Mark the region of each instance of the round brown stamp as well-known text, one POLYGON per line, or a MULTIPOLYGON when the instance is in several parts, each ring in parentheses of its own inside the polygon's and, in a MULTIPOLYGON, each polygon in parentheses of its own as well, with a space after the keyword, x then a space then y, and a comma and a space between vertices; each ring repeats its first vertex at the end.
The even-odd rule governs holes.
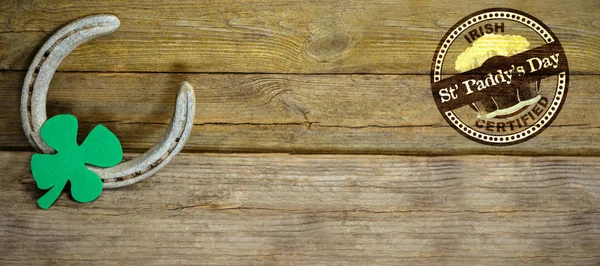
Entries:
POLYGON ((488 145, 512 145, 531 139, 547 128, 558 114, 567 97, 569 72, 567 59, 562 46, 554 33, 539 20, 521 11, 503 8, 481 10, 457 22, 446 34, 439 44, 435 53, 431 69, 431 83, 433 96, 440 112, 447 122, 460 133, 469 139, 488 145))

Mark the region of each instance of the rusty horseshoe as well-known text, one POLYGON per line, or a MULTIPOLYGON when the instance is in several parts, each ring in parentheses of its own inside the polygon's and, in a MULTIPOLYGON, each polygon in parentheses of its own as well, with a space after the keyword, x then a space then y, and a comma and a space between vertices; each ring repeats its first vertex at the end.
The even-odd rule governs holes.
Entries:
MULTIPOLYGON (((93 15, 73 21, 60 29, 46 41, 34 58, 27 72, 22 90, 21 103, 21 118, 25 134, 35 150, 45 153, 54 153, 54 150, 43 141, 40 135, 40 129, 47 119, 46 108, 47 92, 52 78, 57 68, 68 54, 81 44, 93 39, 116 31, 120 25, 119 19, 113 15, 93 15)), ((171 122, 161 139, 151 148, 141 156, 131 160, 123 162, 111 168, 99 168, 88 166, 88 168, 99 175, 103 181, 103 188, 116 188, 134 184, 151 176, 171 161, 175 155, 181 151, 191 132, 195 113, 195 96, 193 88, 190 83, 184 81, 179 89, 174 112, 171 122)))

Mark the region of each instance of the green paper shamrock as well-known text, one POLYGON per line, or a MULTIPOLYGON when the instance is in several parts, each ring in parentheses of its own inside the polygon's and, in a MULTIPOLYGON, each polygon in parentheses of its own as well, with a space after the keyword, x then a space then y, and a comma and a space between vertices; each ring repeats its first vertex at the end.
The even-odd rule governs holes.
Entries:
POLYGON ((90 202, 99 197, 102 191, 103 184, 101 179, 98 175, 87 168, 85 164, 101 167, 111 167, 121 162, 123 154, 121 144, 115 135, 104 126, 98 125, 91 131, 80 146, 77 141, 78 122, 74 115, 62 114, 53 117, 46 121, 41 128, 40 133, 43 140, 52 148, 56 150, 56 154, 33 154, 31 162, 31 171, 39 189, 51 189, 38 200, 38 205, 43 209, 48 209, 57 199, 68 181, 71 185, 71 195, 77 202, 90 202))

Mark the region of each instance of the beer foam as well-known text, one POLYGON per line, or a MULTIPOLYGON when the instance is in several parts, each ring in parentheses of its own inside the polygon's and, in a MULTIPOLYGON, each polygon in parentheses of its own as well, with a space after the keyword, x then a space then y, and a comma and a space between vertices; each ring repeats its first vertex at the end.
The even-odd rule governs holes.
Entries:
POLYGON ((528 50, 530 45, 526 38, 519 35, 486 34, 473 42, 472 47, 468 47, 465 51, 458 56, 454 66, 456 70, 461 73, 479 67, 488 59, 495 56, 511 56, 528 50))

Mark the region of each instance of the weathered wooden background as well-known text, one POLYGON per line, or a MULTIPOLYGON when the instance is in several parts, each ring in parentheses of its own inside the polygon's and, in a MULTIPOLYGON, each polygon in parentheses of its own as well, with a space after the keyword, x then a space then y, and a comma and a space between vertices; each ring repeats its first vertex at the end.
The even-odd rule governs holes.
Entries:
POLYGON ((261 1, 57 1, 0 1, 0 265, 66 264, 153 265, 176 264, 384 265, 600 265, 600 85, 600 1, 401 1, 397 0, 261 1), (489 7, 509 7, 528 12, 546 23, 564 44, 571 72, 569 98, 555 122, 541 135, 525 143, 508 147, 489 147, 467 140, 448 126, 435 107, 429 85, 430 61, 437 44, 449 27, 468 14, 489 7), (189 80, 196 89, 198 104, 194 130, 183 153, 154 177, 131 187, 106 191, 92 204, 77 204, 65 192, 49 211, 39 210, 35 201, 41 194, 30 180, 29 164, 31 149, 21 129, 19 107, 22 80, 32 58, 47 37, 70 20, 97 13, 116 14, 123 26, 115 33, 80 46, 63 62, 51 85, 48 102, 49 114, 74 113, 82 122, 81 137, 99 122, 114 131, 132 157, 150 147, 167 127, 179 82, 189 80))

